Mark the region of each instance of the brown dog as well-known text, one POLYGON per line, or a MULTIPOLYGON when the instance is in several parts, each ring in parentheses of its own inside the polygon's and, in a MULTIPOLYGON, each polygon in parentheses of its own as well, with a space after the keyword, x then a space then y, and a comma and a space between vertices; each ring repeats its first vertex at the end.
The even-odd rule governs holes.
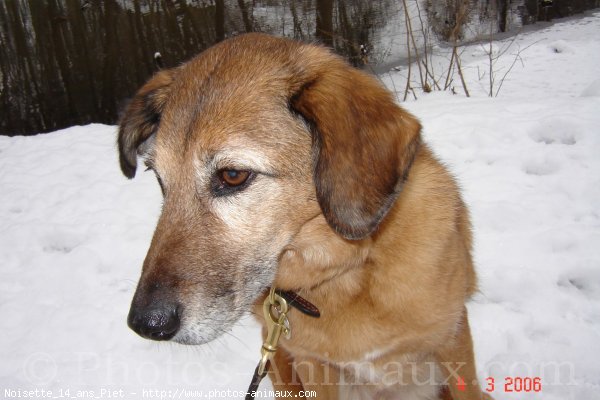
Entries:
POLYGON ((293 336, 282 340, 270 375, 278 390, 316 390, 319 399, 433 399, 437 398, 480 399, 484 396, 477 382, 465 301, 477 288, 470 254, 471 238, 468 216, 455 182, 420 139, 420 124, 399 106, 375 78, 353 68, 322 47, 251 33, 222 42, 177 68, 159 72, 135 95, 121 121, 118 139, 121 167, 127 178, 135 176, 137 155, 144 155, 147 166, 156 173, 164 195, 164 205, 143 269, 128 319, 129 326, 144 337, 190 344, 206 343, 222 334, 264 297, 268 287, 293 290, 320 308, 322 317, 318 320, 291 310, 289 317, 293 336))

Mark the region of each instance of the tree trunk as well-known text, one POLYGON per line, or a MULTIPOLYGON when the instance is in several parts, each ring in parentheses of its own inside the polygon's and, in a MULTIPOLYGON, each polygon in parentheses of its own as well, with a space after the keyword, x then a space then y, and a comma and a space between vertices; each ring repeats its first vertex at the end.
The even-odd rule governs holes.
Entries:
POLYGON ((316 9, 316 30, 315 34, 318 39, 324 44, 330 47, 333 47, 333 0, 317 0, 316 9))
POLYGON ((498 7, 499 11, 498 20, 499 31, 502 32, 506 32, 507 28, 508 12, 508 6, 509 0, 498 0, 498 7))
POLYGON ((215 0, 215 7, 216 5, 215 14, 215 27, 216 41, 219 42, 225 39, 225 29, 224 25, 225 21, 225 7, 224 0, 215 0))
POLYGON ((245 0, 238 0, 238 5, 241 11, 243 23, 244 23, 245 31, 247 32, 251 32, 255 29, 253 29, 253 24, 249 16, 248 8, 245 2, 245 0))

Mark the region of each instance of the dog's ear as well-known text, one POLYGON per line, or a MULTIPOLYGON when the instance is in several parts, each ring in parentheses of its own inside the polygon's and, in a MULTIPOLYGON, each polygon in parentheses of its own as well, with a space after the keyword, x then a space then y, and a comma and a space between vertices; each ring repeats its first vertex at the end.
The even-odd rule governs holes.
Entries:
POLYGON ((141 150, 144 143, 155 133, 161 118, 161 113, 168 97, 170 85, 173 79, 173 74, 172 70, 165 70, 159 72, 155 75, 143 86, 139 90, 134 97, 129 103, 120 121, 119 125, 118 142, 120 165, 122 171, 125 176, 131 179, 135 176, 137 164, 137 155, 141 150))
POLYGON ((306 74, 304 82, 295 83, 296 89, 290 100, 291 108, 302 115, 314 127, 316 159, 314 178, 318 201, 328 223, 343 237, 354 240, 363 239, 374 231, 391 207, 399 193, 408 173, 420 143, 420 124, 415 118, 396 104, 391 94, 374 77, 351 67, 340 59, 330 58, 327 62, 321 63, 306 74))

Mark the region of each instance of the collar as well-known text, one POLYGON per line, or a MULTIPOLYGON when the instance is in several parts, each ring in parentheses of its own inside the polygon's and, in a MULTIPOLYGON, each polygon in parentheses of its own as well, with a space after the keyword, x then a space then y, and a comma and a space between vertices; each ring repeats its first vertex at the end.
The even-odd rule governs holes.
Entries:
POLYGON ((292 306, 304 314, 316 318, 320 318, 320 312, 318 308, 313 304, 293 291, 284 291, 280 289, 276 289, 274 292, 286 300, 290 306, 292 306))

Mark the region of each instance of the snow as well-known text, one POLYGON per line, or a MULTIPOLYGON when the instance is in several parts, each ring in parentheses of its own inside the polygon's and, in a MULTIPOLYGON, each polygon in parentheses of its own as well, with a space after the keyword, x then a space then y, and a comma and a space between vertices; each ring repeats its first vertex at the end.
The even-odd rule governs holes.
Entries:
POLYGON ((582 97, 587 97, 600 96, 600 79, 596 79, 598 80, 593 81, 581 94, 582 97))
MULTIPOLYGON (((509 50, 499 57, 496 66, 500 78, 512 63, 517 49, 525 49, 504 82, 498 97, 487 98, 487 77, 480 79, 489 59, 477 43, 464 51, 462 60, 472 98, 445 92, 433 92, 403 105, 422 120, 425 139, 458 178, 471 211, 475 236, 475 255, 481 290, 468 305, 481 385, 490 377, 495 379, 494 399, 600 399, 600 152, 600 36, 600 11, 519 35, 509 50), (506 393, 504 387, 505 377, 542 377, 541 393, 506 393)), ((3 337, 0 346, 0 396, 8 396, 4 390, 52 390, 55 395, 87 390, 107 397, 105 390, 122 390, 126 398, 160 397, 162 390, 203 390, 205 395, 240 398, 231 391, 245 391, 259 356, 260 341, 258 324, 248 316, 231 333, 208 345, 193 347, 143 340, 128 329, 125 322, 129 305, 160 209, 160 191, 151 173, 142 173, 130 182, 119 173, 115 143, 115 127, 95 124, 32 137, 0 137, 0 328, 3 337)), ((381 76, 391 87, 402 88, 405 70, 381 76)), ((493 45, 499 55, 512 39, 506 39, 493 45)), ((260 388, 270 389, 267 381, 260 388)))

